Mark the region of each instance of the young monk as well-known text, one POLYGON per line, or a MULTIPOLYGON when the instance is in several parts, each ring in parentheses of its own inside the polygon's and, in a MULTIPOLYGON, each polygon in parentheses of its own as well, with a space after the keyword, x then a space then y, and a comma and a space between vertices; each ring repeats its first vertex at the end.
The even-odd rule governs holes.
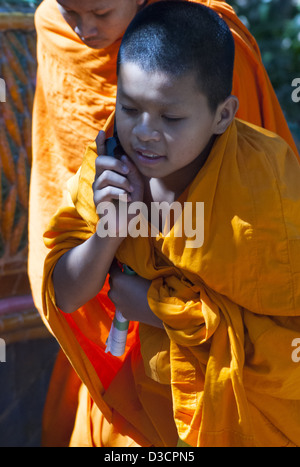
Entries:
POLYGON ((231 94, 234 57, 234 40, 224 21, 209 8, 197 4, 160 2, 139 13, 126 32, 119 51, 116 120, 119 139, 124 151, 121 160, 105 155, 104 136, 112 136, 113 122, 111 118, 97 141, 103 156, 97 157, 96 143, 88 148, 80 171, 69 185, 70 203, 54 217, 44 240, 52 250, 45 261, 44 290, 44 316, 92 397, 82 409, 84 413, 98 412, 92 424, 76 426, 73 435, 73 446, 80 430, 86 429, 90 445, 105 446, 119 445, 168 446, 185 443, 191 446, 296 446, 300 445, 299 404, 300 368, 292 359, 292 342, 300 335, 300 219, 299 161, 287 144, 274 134, 236 119, 238 100, 231 94), (181 202, 184 210, 191 204, 204 203, 204 243, 196 248, 190 246, 191 239, 185 233, 177 237, 178 219, 170 227, 168 235, 163 235, 163 224, 155 237, 123 235, 133 218, 129 213, 117 226, 116 235, 98 236, 103 219, 96 214, 103 202, 118 200, 120 195, 127 195, 128 212, 137 200, 150 209, 153 202, 181 202), (113 317, 108 299, 98 294, 110 272, 109 298, 131 323, 125 354, 121 359, 105 353, 105 344, 113 317), (135 270, 136 276, 126 276, 114 264, 115 257, 135 270))
MULTIPOLYGON (((93 141, 114 107, 116 91, 115 64, 121 37, 130 20, 144 6, 155 1, 133 0, 44 0, 37 10, 35 19, 38 41, 37 55, 38 61, 37 83, 33 115, 33 155, 30 190, 29 225, 29 247, 28 270, 35 305, 42 315, 41 290, 43 264, 47 251, 43 243, 42 236, 51 217, 61 204, 66 181, 76 172, 82 161, 84 150, 89 141, 93 141)), ((217 12, 228 24, 233 34, 236 46, 236 55, 234 71, 233 90, 241 102, 237 115, 250 122, 262 126, 279 134, 296 150, 292 137, 271 84, 261 60, 259 49, 253 37, 226 2, 211 0, 198 0, 217 12)), ((74 420, 66 414, 73 414, 71 400, 76 411, 79 381, 61 353, 52 378, 45 414, 44 435, 44 445, 66 444, 74 420)))

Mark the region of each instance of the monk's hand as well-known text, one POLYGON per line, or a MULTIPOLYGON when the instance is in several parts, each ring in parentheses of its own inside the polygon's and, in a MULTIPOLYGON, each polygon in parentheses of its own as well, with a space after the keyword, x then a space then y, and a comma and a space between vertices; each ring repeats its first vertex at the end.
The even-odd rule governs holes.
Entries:
POLYGON ((116 229, 116 235, 127 230, 128 224, 132 216, 119 216, 120 205, 114 201, 126 202, 128 211, 130 203, 143 200, 144 188, 143 178, 136 167, 125 154, 119 159, 106 155, 105 144, 105 132, 101 131, 97 138, 97 146, 98 156, 95 163, 96 167, 95 179, 93 185, 94 199, 94 203, 97 209, 97 213, 101 215, 106 208, 109 208, 109 204, 114 202, 115 210, 116 217, 115 221, 116 229))
POLYGON ((128 321, 136 321, 156 327, 160 328, 164 328, 161 320, 153 313, 148 304, 147 295, 151 283, 152 282, 137 275, 133 276, 130 276, 122 272, 120 268, 114 262, 109 271, 109 279, 110 289, 108 293, 108 296, 115 306, 128 321))

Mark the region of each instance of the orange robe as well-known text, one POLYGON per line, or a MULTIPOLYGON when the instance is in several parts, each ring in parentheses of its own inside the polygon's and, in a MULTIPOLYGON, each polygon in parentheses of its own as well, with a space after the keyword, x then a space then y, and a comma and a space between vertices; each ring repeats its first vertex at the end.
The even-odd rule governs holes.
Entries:
MULTIPOLYGON (((164 322, 165 330, 131 322, 125 355, 117 358, 105 353, 105 345, 113 314, 107 298, 103 293, 69 316, 56 308, 52 277, 53 268, 62 254, 89 238, 96 231, 98 218, 93 202, 92 183, 95 173, 96 143, 88 147, 80 172, 69 182, 70 204, 60 209, 51 222, 44 241, 51 250, 46 260, 43 291, 45 318, 109 425, 122 428, 126 439, 145 446, 175 446, 178 438, 189 445, 197 447, 230 446, 300 446, 300 366, 292 360, 293 340, 300 337, 300 165, 297 158, 285 142, 274 134, 236 119, 226 132, 217 139, 207 161, 188 188, 185 202, 204 202, 204 244, 198 248, 188 248, 186 235, 176 237, 177 221, 168 236, 126 238, 117 251, 118 260, 129 265, 142 277, 152 281, 148 294, 148 301, 152 311, 164 322)), ((102 445, 99 425, 90 429, 89 436, 102 445)))
MULTIPOLYGON (((37 10, 35 19, 38 38, 37 56, 38 60, 37 83, 33 115, 33 158, 31 176, 29 212, 29 247, 28 270, 34 301, 42 316, 41 290, 43 261, 47 253, 42 236, 50 219, 62 203, 66 181, 75 173, 81 163, 85 148, 88 142, 93 140, 113 109, 116 91, 115 65, 119 42, 104 50, 96 50, 87 48, 64 20, 58 10, 56 0, 44 0, 37 10)), ((277 132, 296 150, 293 140, 274 92, 261 61, 259 50, 255 41, 243 24, 239 21, 232 8, 223 1, 201 1, 221 14, 232 30, 236 45, 236 59, 234 77, 234 92, 240 99, 239 117, 277 132)), ((58 364, 54 375, 51 393, 48 399, 50 408, 56 398, 56 379, 61 382, 63 370, 58 364)), ((57 425, 48 412, 46 416, 48 429, 56 437, 55 444, 60 437, 57 430, 53 431, 51 422, 57 425)), ((61 421, 66 420, 66 415, 62 414, 61 421)))

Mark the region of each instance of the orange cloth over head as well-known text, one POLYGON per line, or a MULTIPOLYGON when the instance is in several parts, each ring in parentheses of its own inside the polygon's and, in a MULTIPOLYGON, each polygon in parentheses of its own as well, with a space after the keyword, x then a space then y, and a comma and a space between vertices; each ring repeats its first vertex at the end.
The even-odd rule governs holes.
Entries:
POLYGON ((136 324, 132 322, 125 355, 120 360, 104 353, 112 315, 101 295, 76 312, 68 316, 57 309, 52 281, 52 271, 61 255, 95 233, 98 219, 93 202, 92 183, 95 173, 96 144, 89 146, 81 170, 69 183, 70 203, 55 215, 45 236, 45 242, 51 250, 45 262, 44 291, 44 310, 47 321, 97 405, 110 423, 115 412, 128 422, 128 432, 133 439, 144 437, 144 445, 175 446, 176 436, 191 446, 300 446, 300 366, 292 361, 292 341, 300 335, 300 189, 299 185, 300 167, 299 161, 285 142, 274 134, 236 119, 227 131, 217 139, 207 161, 188 188, 185 202, 203 202, 205 207, 203 246, 189 249, 186 236, 176 236, 177 221, 168 236, 126 238, 117 252, 117 259, 129 265, 142 277, 153 281, 148 293, 149 306, 164 323, 165 331, 140 324, 138 334, 136 324))

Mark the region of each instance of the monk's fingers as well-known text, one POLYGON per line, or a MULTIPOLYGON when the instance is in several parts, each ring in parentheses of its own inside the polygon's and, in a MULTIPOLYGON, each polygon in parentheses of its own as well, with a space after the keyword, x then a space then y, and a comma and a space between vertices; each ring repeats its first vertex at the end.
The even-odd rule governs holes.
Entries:
POLYGON ((109 270, 109 284, 111 288, 112 288, 115 283, 116 286, 116 281, 122 276, 122 272, 119 266, 115 261, 111 266, 109 270))
POLYGON ((103 155, 96 157, 95 166, 95 170, 96 174, 95 178, 97 178, 106 170, 114 171, 120 174, 126 175, 129 173, 129 169, 125 162, 123 162, 120 160, 110 156, 103 155))
POLYGON ((120 265, 116 259, 115 257, 110 267, 108 272, 109 276, 109 278, 113 278, 117 273, 122 273, 120 265))
POLYGON ((118 298, 118 294, 113 286, 111 286, 107 294, 108 297, 115 306, 117 308, 118 308, 117 303, 118 298))
POLYGON ((93 186, 95 204, 104 201, 108 201, 114 199, 118 199, 118 197, 127 194, 128 196, 128 201, 139 201, 143 199, 144 183, 140 173, 135 165, 127 156, 123 155, 120 160, 112 157, 103 155, 96 158, 96 174, 93 186))
POLYGON ((106 205, 108 202, 108 204, 114 200, 129 201, 131 201, 131 196, 126 190, 116 187, 112 186, 108 186, 104 188, 103 189, 94 191, 94 203, 97 208, 97 212, 100 208, 106 209, 106 205))
POLYGON ((127 177, 123 175, 117 173, 113 171, 108 170, 104 170, 101 174, 94 182, 93 187, 94 191, 103 189, 109 186, 120 188, 130 193, 133 191, 133 187, 131 185, 127 177))
POLYGON ((135 201, 141 200, 143 198, 144 186, 144 182, 140 172, 139 171, 135 165, 128 157, 129 156, 123 156, 121 157, 121 161, 125 163, 129 169, 129 172, 127 176, 128 181, 133 189, 132 194, 132 200, 135 201))
POLYGON ((122 288, 122 285, 124 281, 124 275, 121 270, 119 266, 115 263, 111 267, 109 271, 109 283, 110 289, 108 293, 108 296, 111 301, 116 305, 121 304, 122 298, 122 290, 124 289, 124 285, 122 288))

